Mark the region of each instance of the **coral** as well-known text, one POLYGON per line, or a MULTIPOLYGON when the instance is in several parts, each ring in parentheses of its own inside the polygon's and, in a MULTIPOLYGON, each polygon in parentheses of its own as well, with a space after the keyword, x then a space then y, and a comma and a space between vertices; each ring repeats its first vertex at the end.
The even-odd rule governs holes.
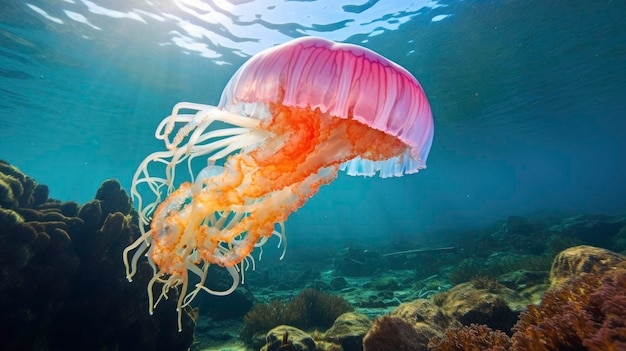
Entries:
POLYGON ((504 285, 499 284, 495 279, 488 277, 484 277, 478 276, 480 277, 476 277, 470 281, 471 285, 476 289, 481 290, 486 290, 490 292, 496 293, 501 291, 504 285))
POLYGON ((363 340, 364 350, 427 350, 428 341, 433 338, 439 336, 449 327, 460 326, 459 322, 447 315, 443 309, 427 299, 418 299, 411 302, 401 304, 397 309, 393 311, 390 315, 376 319, 372 327, 363 340))
POLYGON ((313 289, 305 289, 290 302, 288 307, 299 315, 296 326, 300 325, 304 329, 315 327, 327 328, 331 326, 337 317, 346 312, 352 311, 353 307, 342 297, 326 293, 313 289))
MULTIPOLYGON (((500 331, 494 331, 485 326, 472 325, 461 328, 449 328, 443 337, 432 338, 429 348, 436 351, 477 350, 544 351, 617 351, 626 350, 626 258, 610 251, 588 246, 582 246, 568 249, 559 254, 555 260, 551 274, 552 288, 546 293, 538 305, 529 305, 527 310, 521 313, 519 319, 513 328, 514 332, 510 340, 500 331)), ((468 301, 473 300, 470 290, 460 293, 461 289, 458 285, 437 299, 443 301, 442 306, 448 309, 448 313, 454 315, 454 311, 450 312, 450 299, 468 301)))
MULTIPOLYGON (((18 350, 122 349, 185 350, 191 344, 194 324, 193 315, 185 315, 185 331, 178 333, 172 299, 159 302, 171 306, 149 316, 145 287, 150 278, 152 269, 144 259, 140 264, 140 273, 135 277, 144 284, 129 284, 124 277, 124 267, 121 258, 123 248, 138 236, 135 212, 127 205, 130 200, 121 201, 120 191, 110 196, 101 188, 98 192, 105 198, 111 197, 119 200, 104 210, 98 198, 80 207, 76 202, 63 202, 48 198, 48 187, 37 183, 6 162, 0 160, 0 179, 10 179, 11 184, 3 188, 6 201, 0 203, 0 308, 3 312, 0 318, 0 335, 3 350, 18 350)), ((118 182, 116 186, 109 181, 108 187, 121 190, 118 182)))
POLYGON ((585 245, 581 245, 564 250, 555 257, 550 272, 550 283, 552 288, 556 288, 571 278, 584 274, 595 273, 602 274, 613 269, 617 265, 625 261, 625 257, 609 250, 585 245))
POLYGON ((126 193, 124 189, 122 189, 120 183, 114 179, 108 179, 103 182, 95 195, 95 199, 100 202, 103 213, 115 213, 113 212, 129 213, 132 207, 131 200, 126 193))
POLYGON ((427 299, 418 299, 413 301, 401 304, 390 315, 399 317, 408 322, 416 328, 417 328, 423 325, 427 325, 439 333, 445 331, 448 327, 461 325, 458 322, 445 313, 443 309, 427 299))
POLYGON ((617 351, 626 349, 626 272, 621 272, 618 274, 612 275, 605 278, 601 289, 590 296, 589 302, 590 310, 595 321, 601 323, 596 332, 583 340, 583 344, 593 351, 617 351))
POLYGON ((485 325, 470 324, 469 326, 465 326, 458 328, 451 328, 446 331, 443 337, 438 337, 434 338, 430 341, 428 346, 430 351, 497 351, 508 351, 511 345, 511 341, 509 337, 501 331, 495 331, 485 325))
POLYGON ((372 327, 363 340, 363 351, 425 351, 429 340, 436 335, 431 329, 417 329, 403 318, 395 316, 384 316, 376 319, 372 327))
POLYGON ((470 281, 473 278, 481 275, 481 265, 476 260, 472 259, 464 259, 456 265, 454 271, 450 274, 448 278, 450 282, 454 285, 456 285, 470 281))
POLYGON ((626 349, 626 266, 623 262, 612 270, 602 273, 598 272, 583 274, 546 293, 539 306, 530 305, 528 311, 523 313, 515 327, 515 333, 512 338, 513 346, 512 350, 519 351, 586 350, 599 351, 622 350, 626 349))
POLYGON ((244 327, 242 331, 242 337, 248 341, 250 341, 254 334, 270 330, 277 325, 286 324, 290 324, 287 315, 287 303, 280 300, 273 300, 266 304, 256 304, 244 317, 244 327))
MULTIPOLYGON (((17 167, 11 165, 7 162, 3 160, 0 160, 0 180, 3 180, 11 191, 11 197, 4 197, 13 199, 10 201, 17 201, 11 206, 6 206, 0 202, 0 206, 6 208, 27 207, 40 204, 35 202, 33 195, 38 186, 34 180, 21 172, 17 167)), ((0 189, 0 194, 3 194, 6 189, 4 191, 0 189)), ((4 187, 1 184, 0 182, 0 187, 4 187)), ((47 199, 47 192, 46 194, 45 199, 47 199)))
POLYGON ((247 313, 244 319, 244 327, 242 332, 242 336, 249 341, 253 335, 259 332, 265 332, 274 327, 283 324, 305 329, 317 327, 324 328, 330 327, 338 316, 346 312, 352 311, 353 307, 343 298, 313 289, 305 289, 298 295, 289 301, 285 302, 277 300, 272 301, 267 304, 259 304, 253 307, 251 311, 247 313))
POLYGON ((444 291, 444 292, 437 293, 433 295, 432 294, 431 300, 434 305, 441 307, 446 300, 447 298, 447 292, 444 291))

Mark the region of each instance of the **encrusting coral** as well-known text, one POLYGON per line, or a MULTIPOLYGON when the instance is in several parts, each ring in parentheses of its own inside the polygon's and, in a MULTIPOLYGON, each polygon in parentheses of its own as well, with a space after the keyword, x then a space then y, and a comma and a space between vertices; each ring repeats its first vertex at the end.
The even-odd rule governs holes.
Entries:
POLYGON ((194 326, 192 316, 185 314, 185 327, 182 333, 178 332, 172 299, 159 302, 171 306, 155 311, 155 316, 149 316, 145 287, 152 274, 150 266, 145 261, 140 264, 140 273, 136 276, 143 284, 127 284, 121 259, 122 250, 138 236, 136 216, 129 198, 116 180, 106 180, 97 192, 95 199, 81 206, 74 202, 62 202, 49 198, 48 189, 6 162, 0 160, 0 309, 3 313, 0 319, 0 336, 3 350, 50 350, 88 349, 113 350, 117 349, 186 350, 191 344, 194 326))

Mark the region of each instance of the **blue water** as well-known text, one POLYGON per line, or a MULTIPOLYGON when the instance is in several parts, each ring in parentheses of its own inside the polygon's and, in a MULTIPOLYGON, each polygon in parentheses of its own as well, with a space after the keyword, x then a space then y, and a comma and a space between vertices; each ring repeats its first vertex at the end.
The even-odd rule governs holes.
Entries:
POLYGON ((127 189, 136 167, 145 156, 163 146, 153 138, 156 125, 181 100, 215 105, 227 80, 246 59, 263 49, 301 35, 315 35, 368 47, 406 67, 420 80, 432 105, 436 130, 427 170, 397 179, 362 178, 343 175, 320 192, 286 222, 290 245, 304 245, 313 238, 329 245, 360 244, 370 246, 391 238, 417 241, 438 230, 481 226, 506 216, 563 213, 620 213, 626 211, 626 23, 626 3, 621 1, 357 1, 165 1, 26 1, 4 0, 0 14, 0 156, 50 188, 52 198, 84 202, 92 198, 103 179, 118 178, 127 189))

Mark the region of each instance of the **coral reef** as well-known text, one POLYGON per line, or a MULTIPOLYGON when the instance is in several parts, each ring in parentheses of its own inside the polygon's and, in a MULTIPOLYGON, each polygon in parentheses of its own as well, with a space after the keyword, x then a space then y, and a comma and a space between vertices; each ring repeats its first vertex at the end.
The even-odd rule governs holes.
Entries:
MULTIPOLYGON (((595 351, 613 351, 626 350, 626 258, 610 251, 588 246, 580 246, 568 249, 558 255, 554 262, 551 274, 551 284, 553 288, 546 293, 539 305, 529 305, 527 310, 521 313, 519 319, 513 328, 514 333, 510 339, 503 333, 485 326, 472 325, 461 328, 452 328, 447 330, 444 337, 436 337, 431 340, 428 349, 438 351, 473 350, 549 351, 566 350, 595 351)), ((450 291, 444 294, 445 299, 450 295, 450 291)))
POLYGON ((465 326, 458 328, 451 328, 446 331, 443 337, 435 337, 429 343, 428 350, 435 351, 508 351, 511 346, 511 340, 503 331, 495 331, 485 325, 470 324, 469 326, 465 326))
POLYGON ((441 335, 448 327, 460 326, 460 323, 447 315, 443 309, 427 299, 419 299, 411 302, 401 304, 398 308, 386 316, 382 317, 376 319, 372 327, 363 340, 364 350, 427 350, 428 341, 433 338, 441 335))
POLYGON ((259 304, 253 307, 251 311, 244 317, 244 327, 242 331, 242 336, 247 340, 251 340, 254 334, 261 332, 264 333, 278 325, 288 325, 303 329, 308 329, 317 327, 322 328, 329 328, 334 322, 337 317, 346 312, 352 311, 353 307, 343 298, 313 289, 306 289, 288 302, 278 300, 274 300, 266 304, 259 304))
MULTIPOLYGON (((554 279, 553 284, 556 288, 546 293, 541 303, 537 306, 530 305, 528 311, 523 313, 515 327, 516 331, 512 338, 513 346, 512 350, 521 351, 581 350, 606 351, 626 349, 626 258, 609 251, 586 246, 567 249, 559 257, 578 257, 574 262, 587 264, 565 265, 567 267, 579 267, 573 270, 577 275, 563 282, 561 274, 551 274, 554 279)), ((573 272, 569 269, 561 270, 561 262, 572 262, 567 260, 555 260, 555 270, 573 272)))
POLYGON ((552 288, 556 288, 574 277, 590 273, 603 274, 608 271, 613 270, 624 261, 624 256, 608 250, 600 248, 585 245, 581 245, 564 250, 555 257, 550 272, 550 284, 552 288))
MULTIPOLYGON (((95 199, 81 206, 74 202, 62 202, 49 198, 48 189, 6 162, 0 161, 0 307, 3 312, 0 322, 0 333, 4 350, 27 350, 42 349, 49 350, 88 349, 114 350, 121 349, 183 350, 188 348, 192 341, 195 311, 187 310, 183 333, 177 332, 175 307, 159 309, 154 315, 149 317, 145 287, 151 276, 151 269, 146 261, 140 264, 137 285, 126 282, 121 256, 123 248, 137 236, 136 214, 132 209, 130 199, 117 181, 107 179, 98 190, 95 199)), ((160 303, 171 304, 174 298, 160 303)))

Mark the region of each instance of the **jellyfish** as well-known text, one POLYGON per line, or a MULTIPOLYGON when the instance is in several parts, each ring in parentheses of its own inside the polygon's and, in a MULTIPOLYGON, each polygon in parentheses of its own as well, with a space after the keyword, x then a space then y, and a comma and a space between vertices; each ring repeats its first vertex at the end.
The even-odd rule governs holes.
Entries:
POLYGON ((429 103, 420 84, 407 70, 374 52, 360 46, 337 43, 317 37, 303 37, 262 51, 247 61, 228 82, 217 106, 186 102, 176 103, 171 114, 158 125, 155 135, 166 147, 145 157, 132 179, 131 194, 136 200, 141 236, 124 250, 123 257, 128 281, 136 274, 139 260, 146 255, 154 273, 147 287, 150 313, 172 288, 180 287, 177 306, 179 331, 182 311, 201 290, 216 295, 227 295, 234 291, 244 278, 243 271, 256 265, 252 252, 275 236, 285 252, 286 244, 284 222, 325 184, 334 180, 340 171, 353 175, 389 177, 415 173, 424 168, 433 138, 433 120, 429 103), (227 290, 214 290, 206 284, 210 264, 225 268, 232 277, 232 285, 227 290), (201 161, 203 168, 195 174, 192 160, 201 161), (164 174, 154 175, 156 165, 164 174))

